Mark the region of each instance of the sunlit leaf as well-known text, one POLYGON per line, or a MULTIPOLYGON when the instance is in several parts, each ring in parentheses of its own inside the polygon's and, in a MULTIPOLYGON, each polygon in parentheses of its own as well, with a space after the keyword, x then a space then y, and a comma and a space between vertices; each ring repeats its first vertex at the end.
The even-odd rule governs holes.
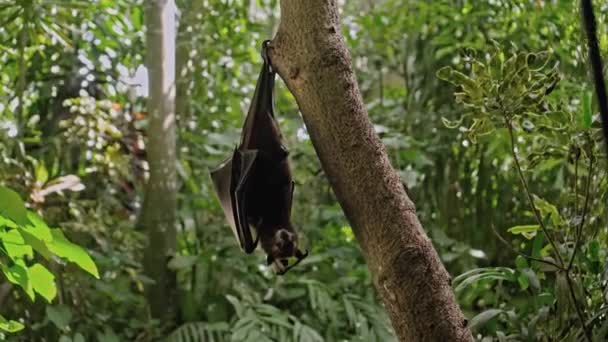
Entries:
POLYGON ((29 268, 29 274, 33 285, 33 289, 49 303, 56 297, 57 293, 57 288, 54 281, 55 277, 47 268, 40 264, 38 262, 29 268))
POLYGON ((76 264, 81 268, 97 278, 99 278, 97 267, 92 259, 86 251, 81 247, 71 242, 65 237, 60 229, 51 229, 53 240, 49 243, 47 245, 50 251, 56 255, 76 264))
POLYGON ((32 301, 35 299, 35 294, 28 268, 24 261, 22 259, 18 259, 9 267, 5 265, 0 265, 3 273, 7 280, 12 283, 20 286, 25 292, 32 301))
POLYGON ((4 217, 13 221, 19 225, 24 225, 28 224, 27 213, 24 203, 20 196, 14 191, 10 189, 0 185, 0 216, 4 216, 4 217))
POLYGON ((14 333, 20 331, 24 329, 24 325, 22 323, 12 320, 8 320, 1 315, 0 316, 0 330, 2 330, 9 333, 14 333))
POLYGON ((540 227, 539 225, 517 225, 519 226, 514 226, 506 230, 509 232, 514 235, 523 235, 525 238, 530 239, 534 238, 540 227))

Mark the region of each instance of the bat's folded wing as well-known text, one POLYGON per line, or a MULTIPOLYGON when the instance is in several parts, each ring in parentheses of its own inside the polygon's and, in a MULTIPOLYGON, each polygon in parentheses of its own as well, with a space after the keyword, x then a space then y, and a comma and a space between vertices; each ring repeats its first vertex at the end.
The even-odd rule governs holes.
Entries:
POLYGON ((211 170, 210 172, 214 187, 227 220, 233 233, 239 242, 241 248, 247 253, 251 253, 256 247, 256 241, 253 240, 253 235, 248 221, 247 208, 248 181, 253 173, 253 168, 257 154, 257 150, 249 150, 241 151, 237 149, 232 156, 223 162, 216 168, 211 170))
POLYGON ((236 149, 232 159, 233 163, 232 174, 233 183, 231 184, 232 204, 234 211, 237 229, 240 234, 240 240, 242 249, 247 253, 252 253, 255 249, 257 245, 257 238, 254 242, 250 224, 248 221, 249 216, 247 204, 251 199, 247 198, 250 194, 249 189, 250 183, 253 179, 254 168, 258 150, 240 150, 236 149))
POLYGON ((227 220, 235 236, 242 247, 242 240, 238 231, 236 223, 235 214, 231 192, 232 174, 232 156, 219 165, 217 168, 210 170, 211 177, 214 185, 215 190, 227 220))

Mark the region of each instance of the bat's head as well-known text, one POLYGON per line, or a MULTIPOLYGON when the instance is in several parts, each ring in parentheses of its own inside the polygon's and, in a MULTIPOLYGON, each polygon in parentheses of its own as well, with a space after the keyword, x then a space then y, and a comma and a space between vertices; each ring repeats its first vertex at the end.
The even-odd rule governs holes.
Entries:
POLYGON ((281 228, 276 231, 272 239, 272 243, 269 251, 268 251, 268 264, 274 264, 275 267, 279 275, 283 274, 296 265, 308 255, 308 251, 303 252, 298 249, 298 239, 297 234, 294 233, 293 230, 281 228), (288 257, 296 257, 297 261, 292 265, 288 266, 288 257))
POLYGON ((271 254, 273 255, 275 259, 282 259, 294 256, 297 249, 297 244, 298 240, 297 235, 293 232, 286 229, 278 229, 275 233, 272 240, 271 254))

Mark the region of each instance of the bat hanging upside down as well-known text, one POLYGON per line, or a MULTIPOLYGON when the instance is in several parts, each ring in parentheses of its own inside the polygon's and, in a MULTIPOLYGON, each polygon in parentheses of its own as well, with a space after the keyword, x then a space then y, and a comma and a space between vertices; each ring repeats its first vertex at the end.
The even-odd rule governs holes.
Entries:
POLYGON ((283 139, 273 111, 273 92, 275 73, 271 66, 267 52, 268 40, 262 44, 262 56, 264 63, 258 79, 253 99, 243 126, 241 144, 236 148, 231 156, 210 172, 217 193, 228 222, 245 253, 249 254, 253 252, 259 242, 266 253, 268 265, 274 265, 277 274, 283 274, 296 265, 308 255, 308 251, 302 252, 298 247, 298 237, 291 223, 290 218, 294 187, 288 160, 288 151, 283 143, 283 139), (288 266, 288 257, 294 257, 298 260, 292 265, 288 266), (251 227, 255 228, 257 234, 254 241, 251 227))

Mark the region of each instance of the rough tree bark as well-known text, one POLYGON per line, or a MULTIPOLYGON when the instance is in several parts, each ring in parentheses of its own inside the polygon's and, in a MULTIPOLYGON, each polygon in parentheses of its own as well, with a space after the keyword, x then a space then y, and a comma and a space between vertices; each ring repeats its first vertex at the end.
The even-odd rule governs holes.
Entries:
POLYGON ((176 312, 176 276, 168 267, 168 258, 175 254, 176 242, 176 167, 175 97, 175 5, 173 0, 148 0, 145 6, 147 61, 149 81, 148 113, 149 121, 148 131, 147 156, 150 174, 145 189, 144 199, 138 225, 147 232, 149 243, 144 253, 144 272, 156 282, 145 289, 152 316, 161 319, 161 322, 173 322, 176 312))
POLYGON ((451 279, 418 220, 413 202, 408 198, 399 178, 391 166, 386 153, 368 118, 351 64, 351 60, 340 30, 338 8, 336 0, 281 0, 281 23, 271 46, 270 55, 272 63, 295 97, 323 168, 360 244, 377 288, 388 312, 397 336, 403 341, 468 341, 472 339, 464 318, 456 302, 450 285, 451 279))

